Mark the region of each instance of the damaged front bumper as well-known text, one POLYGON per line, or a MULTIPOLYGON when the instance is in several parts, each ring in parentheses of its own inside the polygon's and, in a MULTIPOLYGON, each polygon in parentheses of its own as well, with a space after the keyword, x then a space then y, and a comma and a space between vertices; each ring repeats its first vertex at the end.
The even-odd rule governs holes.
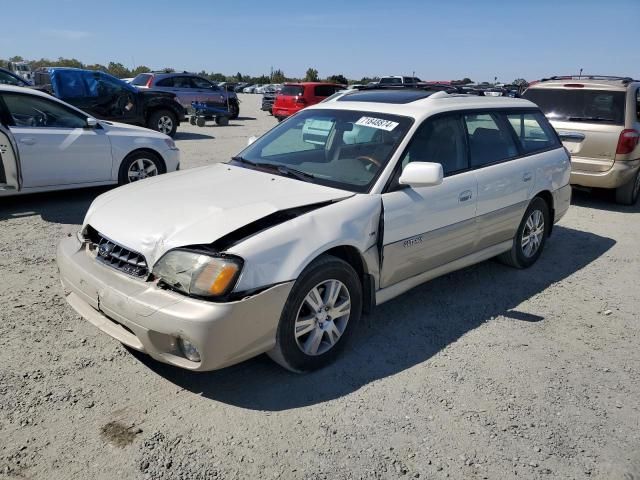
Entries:
POLYGON ((100 329, 129 347, 148 354, 156 360, 191 370, 200 371, 219 369, 239 362, 270 350, 274 347, 277 328, 282 310, 293 285, 293 281, 276 285, 261 292, 238 301, 217 303, 190 298, 175 292, 161 289, 153 283, 131 277, 96 261, 76 237, 68 237, 58 245, 57 260, 62 283, 67 301, 80 315, 100 329), (194 362, 182 355, 177 345, 178 338, 183 338, 196 347, 200 355, 200 362, 194 362))

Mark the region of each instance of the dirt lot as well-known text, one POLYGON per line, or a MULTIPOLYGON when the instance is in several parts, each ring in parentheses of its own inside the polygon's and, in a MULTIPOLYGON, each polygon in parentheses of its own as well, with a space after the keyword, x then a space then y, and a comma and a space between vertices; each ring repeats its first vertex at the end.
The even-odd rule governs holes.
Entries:
MULTIPOLYGON (((639 341, 640 207, 624 208, 614 205, 606 195, 575 194, 571 210, 556 228, 540 262, 527 271, 517 271, 489 261, 430 282, 378 308, 361 326, 352 348, 334 366, 307 376, 290 375, 264 356, 218 372, 195 374, 164 366, 128 350, 81 319, 63 299, 55 265, 55 249, 60 238, 76 231, 89 204, 102 190, 79 191, 0 200, 0 478, 70 479, 419 478, 585 478, 640 479, 640 356, 639 341)), ((221 161, 240 150, 250 135, 260 134, 277 122, 259 109, 259 96, 243 95, 241 118, 228 127, 181 127, 177 136, 184 168, 221 161)))

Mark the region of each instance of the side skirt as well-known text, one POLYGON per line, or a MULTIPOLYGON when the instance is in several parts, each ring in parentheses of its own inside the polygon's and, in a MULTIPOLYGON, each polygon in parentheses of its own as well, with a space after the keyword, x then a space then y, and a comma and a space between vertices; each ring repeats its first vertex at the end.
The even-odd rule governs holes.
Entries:
POLYGON ((433 269, 402 281, 388 287, 381 289, 376 292, 376 305, 379 305, 398 296, 416 286, 443 275, 483 261, 496 256, 511 249, 513 242, 512 238, 510 240, 497 244, 433 269))

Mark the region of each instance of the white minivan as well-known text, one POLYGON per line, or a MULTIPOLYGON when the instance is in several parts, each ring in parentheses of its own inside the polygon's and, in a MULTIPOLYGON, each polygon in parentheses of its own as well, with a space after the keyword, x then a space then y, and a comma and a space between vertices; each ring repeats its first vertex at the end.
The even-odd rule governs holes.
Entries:
POLYGON ((534 104, 522 99, 480 97, 411 90, 371 90, 354 93, 300 111, 258 139, 225 164, 218 164, 142 181, 107 193, 95 199, 77 236, 62 240, 58 250, 58 263, 68 302, 91 323, 125 344, 164 362, 196 371, 221 368, 265 352, 284 367, 297 372, 313 370, 332 361, 355 332, 361 314, 436 276, 494 257, 520 269, 537 262, 554 225, 570 207, 570 158, 552 127, 534 104))

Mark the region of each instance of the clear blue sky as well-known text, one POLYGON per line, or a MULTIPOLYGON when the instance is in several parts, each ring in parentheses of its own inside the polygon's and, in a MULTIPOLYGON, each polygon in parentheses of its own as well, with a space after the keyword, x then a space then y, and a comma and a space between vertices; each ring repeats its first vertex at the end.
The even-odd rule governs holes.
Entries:
POLYGON ((287 76, 303 76, 308 67, 315 67, 322 77, 340 73, 358 79, 363 76, 416 73, 420 78, 440 80, 469 77, 476 81, 511 81, 518 76, 530 80, 554 74, 577 73, 580 68, 589 73, 640 76, 640 0, 467 1, 389 0, 294 0, 192 0, 172 1, 150 0, 24 0, 1 2, 0 59, 19 54, 27 59, 74 57, 86 63, 120 62, 129 67, 143 64, 155 69, 169 66, 179 69, 258 75, 269 72, 271 67, 282 69, 287 76))

